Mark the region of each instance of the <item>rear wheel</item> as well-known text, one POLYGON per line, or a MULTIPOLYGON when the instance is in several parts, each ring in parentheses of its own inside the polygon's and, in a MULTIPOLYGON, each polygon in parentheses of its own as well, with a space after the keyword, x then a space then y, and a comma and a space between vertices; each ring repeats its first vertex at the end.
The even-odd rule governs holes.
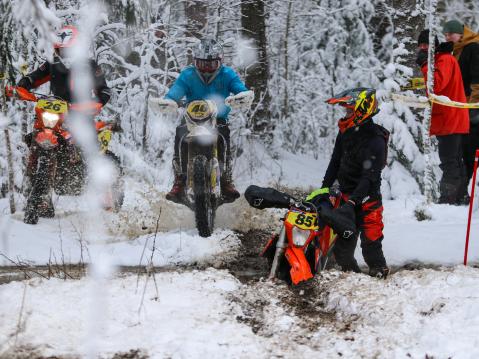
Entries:
POLYGON ((208 169, 208 161, 205 156, 199 156, 194 159, 193 168, 194 172, 193 176, 194 184, 195 214, 196 225, 200 236, 205 237, 210 237, 214 229, 215 207, 214 199, 211 192, 210 173, 208 169))
POLYGON ((42 155, 38 158, 36 171, 33 174, 31 180, 32 186, 27 198, 27 203, 25 208, 24 223, 31 224, 37 224, 39 217, 45 217, 52 218, 55 214, 51 196, 51 174, 53 170, 54 160, 50 155, 42 155))
POLYGON ((120 159, 113 153, 109 151, 105 151, 105 156, 114 164, 116 173, 115 174, 115 181, 110 188, 112 203, 112 210, 117 213, 121 208, 123 204, 124 200, 124 188, 123 171, 120 159))

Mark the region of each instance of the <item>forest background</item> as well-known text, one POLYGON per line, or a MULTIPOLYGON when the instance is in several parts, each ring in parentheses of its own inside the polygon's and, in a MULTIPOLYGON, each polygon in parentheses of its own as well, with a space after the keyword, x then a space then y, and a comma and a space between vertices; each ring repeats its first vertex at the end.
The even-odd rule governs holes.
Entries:
MULTIPOLYGON (((255 91, 255 103, 249 113, 233 113, 231 117, 234 155, 254 167, 263 165, 249 145, 252 141, 262 144, 273 161, 283 151, 328 160, 337 132, 337 121, 341 111, 324 103, 326 99, 343 90, 354 87, 373 87, 377 89, 382 111, 374 118, 391 132, 387 169, 383 172, 385 198, 397 198, 423 193, 425 167, 423 137, 425 130, 422 110, 413 110, 403 103, 391 101, 391 93, 400 92, 402 86, 407 86, 409 78, 420 75, 414 62, 418 35, 428 22, 429 2, 424 0, 306 0, 296 1, 274 0, 133 0, 88 1, 84 0, 0 0, 0 72, 5 72, 10 83, 18 81, 22 75, 38 67, 51 53, 52 49, 45 42, 46 29, 54 24, 76 24, 82 15, 98 12, 91 55, 101 66, 114 95, 104 112, 104 116, 121 124, 123 132, 114 145, 129 175, 154 185, 171 183, 171 177, 165 178, 160 168, 170 168, 173 147, 174 121, 165 122, 148 104, 149 98, 163 96, 180 71, 191 62, 191 49, 201 36, 212 36, 224 44, 225 63, 238 71, 248 86, 255 91)), ((0 126, 9 130, 12 142, 15 172, 15 187, 20 193, 27 149, 21 138, 31 129, 33 114, 32 104, 9 102, 7 118, 0 126)), ((474 0, 440 0, 435 13, 438 35, 442 42, 441 25, 446 20, 459 19, 475 31, 479 31, 479 3, 474 0)), ((7 159, 2 130, 0 144, 0 183, 5 196, 7 185, 7 159)), ((435 179, 439 178, 438 157, 435 152, 432 157, 435 179)), ((323 174, 318 174, 319 185, 323 174)))

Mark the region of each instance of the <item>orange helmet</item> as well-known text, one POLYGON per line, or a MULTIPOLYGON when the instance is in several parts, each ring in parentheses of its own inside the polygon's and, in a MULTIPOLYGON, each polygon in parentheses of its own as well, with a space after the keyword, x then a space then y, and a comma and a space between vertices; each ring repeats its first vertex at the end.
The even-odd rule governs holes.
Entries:
POLYGON ((68 48, 72 47, 76 42, 78 37, 78 31, 76 27, 69 25, 62 27, 58 33, 57 31, 56 37, 57 35, 57 40, 54 44, 54 49, 68 48))
POLYGON ((338 104, 346 108, 347 112, 345 116, 339 120, 338 125, 343 134, 347 129, 358 126, 364 123, 365 121, 379 112, 378 103, 376 96, 376 90, 371 88, 353 88, 345 91, 332 98, 328 99, 326 102, 333 105, 338 104))

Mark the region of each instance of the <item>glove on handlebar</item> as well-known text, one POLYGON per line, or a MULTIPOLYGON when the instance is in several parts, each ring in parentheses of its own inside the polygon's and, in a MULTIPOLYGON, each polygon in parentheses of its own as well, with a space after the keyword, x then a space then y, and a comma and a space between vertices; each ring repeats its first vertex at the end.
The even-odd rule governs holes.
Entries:
POLYGON ((332 210, 328 208, 322 208, 320 213, 320 217, 340 236, 345 239, 351 239, 355 237, 357 233, 356 220, 356 215, 353 202, 348 201, 335 210, 332 210))
POLYGON ((230 96, 225 99, 225 104, 235 109, 242 108, 249 108, 251 105, 254 99, 254 92, 250 90, 246 91, 244 91, 239 93, 235 95, 230 96))
POLYGON ((154 109, 155 110, 160 113, 171 114, 176 113, 178 110, 178 104, 174 101, 170 99, 162 98, 153 98, 149 97, 149 103, 154 109))

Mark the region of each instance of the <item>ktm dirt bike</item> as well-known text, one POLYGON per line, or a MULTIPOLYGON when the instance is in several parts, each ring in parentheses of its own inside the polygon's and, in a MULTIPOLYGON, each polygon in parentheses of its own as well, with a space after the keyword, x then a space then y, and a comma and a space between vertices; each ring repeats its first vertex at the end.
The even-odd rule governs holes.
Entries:
MULTIPOLYGON (((278 278, 290 284, 296 285, 312 278, 326 267, 334 245, 337 235, 322 219, 321 212, 310 203, 297 200, 285 193, 280 192, 270 188, 263 188, 256 186, 249 186, 245 192, 245 196, 251 206, 259 209, 270 208, 287 208, 288 210, 282 220, 283 224, 278 232, 273 234, 261 252, 261 256, 267 258, 270 266, 270 279, 278 278)), ((339 204, 340 194, 333 194, 322 209, 328 211, 339 204)))
MULTIPOLYGON (((71 134, 64 126, 64 122, 69 110, 85 112, 94 117, 101 111, 101 104, 95 103, 80 105, 69 104, 58 97, 32 93, 25 89, 18 87, 11 90, 12 94, 22 100, 36 102, 35 109, 36 114, 33 131, 26 136, 26 140, 30 153, 27 168, 27 178, 31 179, 26 193, 27 201, 25 209, 24 222, 28 224, 36 224, 40 216, 50 218, 56 216, 51 196, 53 189, 57 195, 81 195, 86 179, 86 165, 80 149, 72 140, 71 134)), ((119 158, 108 149, 114 127, 115 126, 98 120, 95 124, 101 153, 111 161, 116 169, 116 179, 111 187, 106 190, 104 207, 115 211, 119 210, 123 202, 124 193, 121 164, 119 158)))

